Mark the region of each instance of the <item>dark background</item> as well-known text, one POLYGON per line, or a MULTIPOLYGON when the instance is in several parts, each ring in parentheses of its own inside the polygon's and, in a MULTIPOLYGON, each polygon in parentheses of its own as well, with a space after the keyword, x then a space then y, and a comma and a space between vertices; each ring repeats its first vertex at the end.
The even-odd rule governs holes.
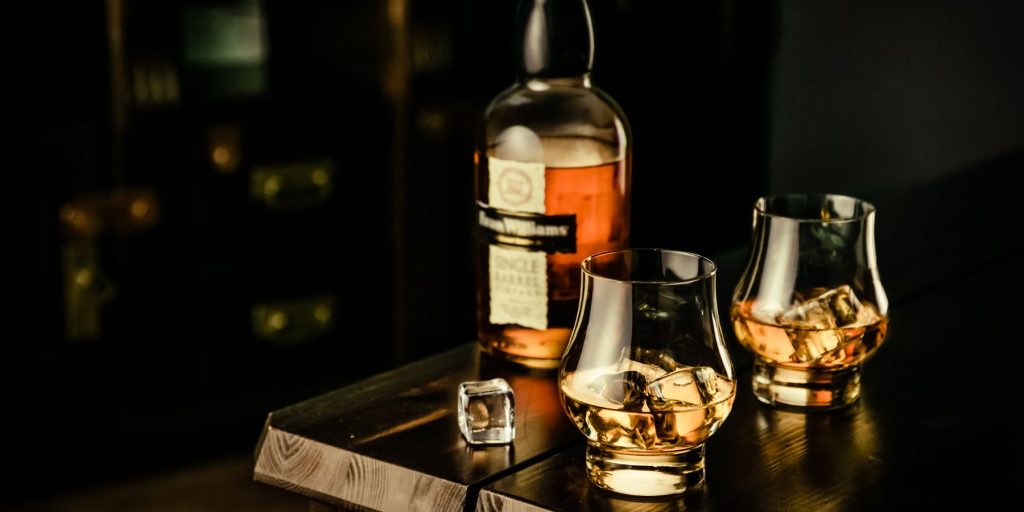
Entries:
MULTIPOLYGON (((267 411, 474 338, 470 238, 473 135, 487 101, 515 79, 511 53, 513 1, 446 0, 262 1, 185 2, 126 0, 5 4, 2 43, 4 191, 0 196, 3 239, 2 426, 3 476, 13 499, 37 497, 251 450, 267 411)), ((633 245, 675 248, 715 255, 746 243, 752 201, 765 192, 818 191, 885 199, 989 167, 1021 168, 1024 137, 1024 45, 1019 34, 1024 8, 1016 1, 678 1, 590 0, 597 35, 594 82, 620 102, 634 131, 633 245)), ((880 209, 879 224, 901 222, 880 209)))

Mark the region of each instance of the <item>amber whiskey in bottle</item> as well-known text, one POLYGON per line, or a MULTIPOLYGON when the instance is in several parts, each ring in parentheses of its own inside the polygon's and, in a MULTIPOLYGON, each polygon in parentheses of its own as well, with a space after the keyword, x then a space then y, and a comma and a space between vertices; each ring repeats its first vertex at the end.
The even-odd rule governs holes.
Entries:
POLYGON ((477 141, 474 176, 477 222, 476 266, 478 338, 487 353, 534 368, 557 368, 575 321, 580 290, 580 262, 590 254, 627 247, 629 236, 629 205, 631 174, 631 135, 625 116, 613 99, 592 84, 593 30, 586 0, 520 0, 516 18, 518 79, 512 86, 498 94, 486 109, 477 141))

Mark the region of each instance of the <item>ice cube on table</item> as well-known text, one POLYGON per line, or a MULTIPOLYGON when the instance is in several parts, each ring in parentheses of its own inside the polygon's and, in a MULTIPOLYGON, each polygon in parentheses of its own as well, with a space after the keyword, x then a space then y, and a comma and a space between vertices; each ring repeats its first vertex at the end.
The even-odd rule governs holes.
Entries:
POLYGON ((514 394, 512 389, 504 379, 498 378, 492 380, 463 382, 458 385, 458 421, 461 432, 470 444, 503 444, 512 442, 515 436, 514 413, 514 394))
POLYGON ((718 376, 714 369, 704 366, 694 367, 685 367, 665 375, 649 383, 646 390, 651 402, 651 408, 655 410, 669 410, 676 407, 702 407, 714 402, 720 394, 718 376))

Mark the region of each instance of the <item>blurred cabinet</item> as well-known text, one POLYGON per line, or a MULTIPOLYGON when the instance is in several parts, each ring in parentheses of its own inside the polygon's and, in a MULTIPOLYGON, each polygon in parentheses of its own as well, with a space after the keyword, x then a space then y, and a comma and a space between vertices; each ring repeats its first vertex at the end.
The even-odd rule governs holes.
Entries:
POLYGON ((19 483, 33 470, 50 471, 49 461, 58 459, 80 481, 126 474, 200 456, 251 447, 265 411, 385 369, 392 364, 391 177, 395 107, 381 91, 377 43, 387 39, 384 8, 376 2, 313 2, 299 8, 272 1, 189 2, 114 0, 24 9, 24 42, 34 30, 47 34, 39 46, 26 49, 24 79, 45 83, 42 89, 26 83, 23 123, 34 128, 20 154, 39 168, 24 196, 4 199, 4 212, 22 211, 31 221, 10 236, 29 238, 17 249, 7 288, 23 305, 12 315, 17 346, 6 347, 6 362, 18 365, 6 377, 21 385, 4 387, 5 402, 16 410, 32 411, 21 423, 4 425, 23 442, 2 448, 22 474, 4 475, 19 483), (31 67, 57 67, 62 73, 32 77, 31 67), (56 154, 50 161, 39 158, 39 150, 56 154), (377 333, 373 340, 356 333, 377 333))

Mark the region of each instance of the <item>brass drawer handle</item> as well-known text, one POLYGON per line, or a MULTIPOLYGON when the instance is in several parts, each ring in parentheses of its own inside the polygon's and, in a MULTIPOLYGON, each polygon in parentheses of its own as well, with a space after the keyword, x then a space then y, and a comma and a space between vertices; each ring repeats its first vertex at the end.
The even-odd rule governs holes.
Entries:
POLYGON ((314 339, 332 330, 334 324, 335 296, 327 294, 291 300, 257 303, 252 307, 252 332, 255 337, 276 344, 298 344, 314 339))
POLYGON ((136 188, 119 187, 107 194, 91 194, 79 197, 65 204, 58 213, 65 235, 71 239, 93 238, 104 232, 111 232, 117 235, 124 236, 144 231, 154 226, 159 220, 161 211, 159 199, 151 189, 142 187, 136 188))
POLYGON ((317 160, 319 161, 300 162, 270 166, 255 167, 250 173, 250 197, 252 201, 263 204, 273 210, 292 210, 310 208, 324 203, 332 196, 334 165, 330 160, 317 160))

